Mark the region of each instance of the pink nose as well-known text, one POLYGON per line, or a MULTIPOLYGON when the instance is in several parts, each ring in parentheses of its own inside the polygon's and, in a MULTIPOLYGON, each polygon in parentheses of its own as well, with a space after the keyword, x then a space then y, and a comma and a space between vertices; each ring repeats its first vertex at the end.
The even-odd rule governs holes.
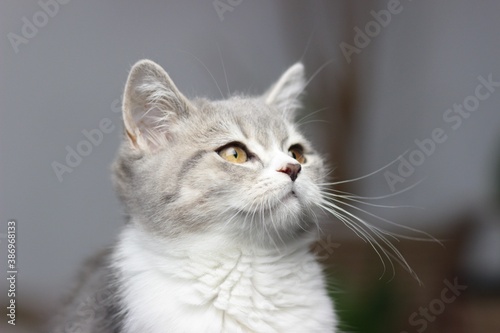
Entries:
POLYGON ((292 181, 295 181, 298 175, 301 170, 301 165, 297 163, 287 163, 285 167, 283 167, 276 171, 285 173, 289 175, 292 181))

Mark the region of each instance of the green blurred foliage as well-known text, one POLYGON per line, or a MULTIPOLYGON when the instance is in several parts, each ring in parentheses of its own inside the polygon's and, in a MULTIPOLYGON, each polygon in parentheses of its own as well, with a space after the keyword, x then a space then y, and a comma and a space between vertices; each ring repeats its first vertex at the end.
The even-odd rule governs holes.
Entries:
POLYGON ((381 280, 375 276, 370 284, 359 288, 349 284, 346 279, 336 277, 329 280, 330 297, 334 300, 336 310, 340 323, 339 328, 342 333, 384 333, 396 331, 395 325, 399 314, 398 307, 397 293, 393 283, 381 280))

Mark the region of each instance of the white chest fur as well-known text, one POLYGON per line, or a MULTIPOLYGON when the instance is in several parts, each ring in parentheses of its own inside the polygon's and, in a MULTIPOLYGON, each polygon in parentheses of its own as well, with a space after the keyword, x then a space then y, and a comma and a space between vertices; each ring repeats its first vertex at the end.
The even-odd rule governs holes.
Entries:
POLYGON ((120 274, 120 284, 123 291, 122 296, 127 312, 124 331, 130 333, 184 332, 188 333, 217 332, 237 333, 242 332, 333 332, 336 323, 331 302, 326 293, 321 269, 306 246, 280 253, 246 251, 241 248, 222 246, 220 241, 208 236, 203 239, 193 239, 189 248, 157 240, 133 227, 129 227, 122 233, 114 259, 120 274))

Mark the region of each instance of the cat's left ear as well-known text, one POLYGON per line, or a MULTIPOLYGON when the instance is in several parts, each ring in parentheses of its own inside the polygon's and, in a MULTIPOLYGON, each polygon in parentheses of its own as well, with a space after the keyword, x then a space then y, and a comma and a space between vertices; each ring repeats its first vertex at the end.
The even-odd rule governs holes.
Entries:
POLYGON ((300 63, 296 63, 287 70, 280 78, 263 96, 266 104, 271 105, 293 116, 295 110, 299 108, 301 105, 299 97, 306 85, 304 66, 300 63))

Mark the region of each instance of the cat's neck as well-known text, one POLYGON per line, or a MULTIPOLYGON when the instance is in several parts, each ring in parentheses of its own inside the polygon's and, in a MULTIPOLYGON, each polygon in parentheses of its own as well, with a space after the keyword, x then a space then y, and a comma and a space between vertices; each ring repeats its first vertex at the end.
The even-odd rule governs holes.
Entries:
POLYGON ((232 256, 258 257, 275 258, 275 260, 282 260, 287 257, 293 256, 298 252, 309 252, 310 244, 314 241, 315 235, 311 234, 305 236, 300 239, 285 244, 278 242, 267 247, 263 247, 260 245, 239 241, 232 236, 210 231, 198 234, 193 234, 182 237, 166 239, 146 231, 139 224, 130 224, 125 228, 120 237, 120 242, 129 246, 137 247, 138 250, 145 251, 156 260, 171 260, 182 259, 188 257, 193 260, 197 258, 203 260, 208 257, 212 258, 232 256))
POLYGON ((149 332, 164 332, 166 327, 177 331, 196 332, 239 332, 235 328, 247 327, 243 331, 261 332, 266 331, 292 331, 297 327, 303 327, 306 332, 332 332, 334 320, 330 301, 325 291, 321 270, 305 241, 277 249, 260 249, 242 246, 220 235, 207 235, 193 236, 187 239, 166 241, 152 236, 132 225, 123 230, 113 260, 118 273, 126 310, 129 314, 125 332, 143 331, 150 323, 156 323, 149 332), (193 330, 193 323, 199 323, 199 327, 193 330))

